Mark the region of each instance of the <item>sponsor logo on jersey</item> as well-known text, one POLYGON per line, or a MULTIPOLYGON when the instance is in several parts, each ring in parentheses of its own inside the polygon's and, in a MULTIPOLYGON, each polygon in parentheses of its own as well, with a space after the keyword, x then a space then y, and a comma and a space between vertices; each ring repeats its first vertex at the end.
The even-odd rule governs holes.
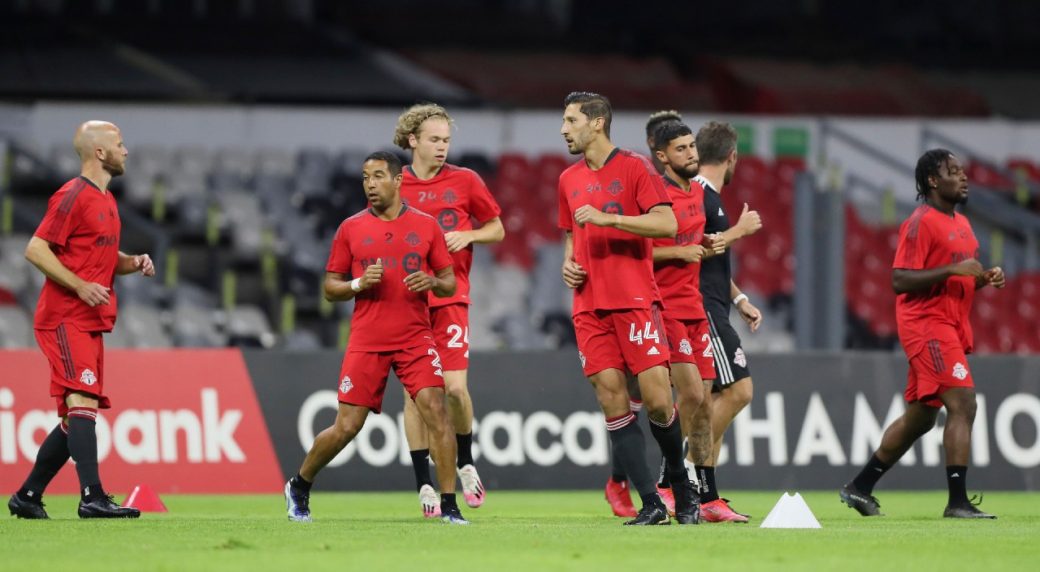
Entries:
POLYGON ((459 223, 458 214, 452 209, 444 209, 438 213, 437 220, 443 231, 449 231, 455 229, 459 223))
POLYGON ((403 257, 402 262, 402 266, 406 272, 410 274, 418 271, 421 269, 422 261, 422 257, 418 253, 410 252, 403 257))
POLYGON ((660 355, 660 351, 658 350, 656 346, 650 346, 652 347, 648 350, 646 355, 660 355))
POLYGON ((610 214, 614 214, 623 215, 623 210, 621 204, 617 202, 612 201, 605 204, 603 208, 603 212, 610 214))

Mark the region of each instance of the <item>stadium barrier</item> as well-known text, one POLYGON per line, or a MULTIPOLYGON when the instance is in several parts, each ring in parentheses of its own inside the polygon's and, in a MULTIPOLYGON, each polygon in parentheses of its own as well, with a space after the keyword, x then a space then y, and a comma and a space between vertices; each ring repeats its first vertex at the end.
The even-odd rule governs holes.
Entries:
MULTIPOLYGON (((114 350, 106 354, 106 388, 116 407, 103 412, 98 427, 103 476, 112 490, 128 490, 134 484, 147 483, 160 492, 277 492, 284 476, 295 472, 315 434, 330 424, 335 415, 340 353, 215 350, 136 351, 114 350)), ((718 480, 724 489, 830 489, 848 480, 876 447, 884 427, 901 412, 906 366, 901 353, 831 353, 751 356, 756 388, 752 406, 738 417, 726 438, 718 480)), ((476 410, 474 442, 482 477, 489 488, 528 489, 589 488, 601 486, 609 472, 609 443, 601 416, 573 351, 478 353, 471 359, 470 386, 476 410)), ((1001 356, 970 359, 979 392, 979 405, 973 437, 971 489, 1038 490, 1040 479, 1040 357, 1001 356)), ((0 490, 14 490, 26 475, 39 444, 54 424, 53 402, 46 394, 48 367, 39 351, 0 351, 0 490)), ((390 380, 382 415, 370 415, 364 431, 319 477, 322 490, 410 490, 413 485, 401 415, 402 395, 398 382, 390 380)), ((941 428, 926 435, 883 482, 886 488, 926 489, 943 488, 941 428)), ((75 472, 65 468, 52 491, 75 491, 75 472)), ((649 462, 659 462, 646 430, 649 462)))

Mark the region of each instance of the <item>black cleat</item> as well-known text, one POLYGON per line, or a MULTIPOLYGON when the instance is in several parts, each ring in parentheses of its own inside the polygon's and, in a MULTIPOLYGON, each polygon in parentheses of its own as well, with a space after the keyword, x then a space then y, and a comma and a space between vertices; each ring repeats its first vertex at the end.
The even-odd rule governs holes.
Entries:
POLYGON ((89 502, 81 500, 78 509, 78 514, 80 518, 137 518, 141 515, 139 509, 128 507, 122 507, 115 503, 112 495, 104 495, 89 502))
POLYGON ((16 493, 9 499, 8 506, 11 515, 23 519, 50 519, 42 502, 23 501, 16 493))
POLYGON ((884 516, 880 511, 880 504, 874 496, 864 493, 855 488, 851 482, 842 487, 839 493, 841 501, 858 512, 863 516, 884 516))
POLYGON ((625 526, 634 525, 634 526, 649 525, 670 525, 669 516, 666 507, 661 503, 657 503, 652 505, 646 503, 634 519, 624 523, 625 526))
POLYGON ((945 518, 976 519, 997 519, 995 515, 986 513, 976 508, 982 501, 981 492, 978 497, 974 497, 965 504, 949 505, 945 508, 943 516, 945 518))
POLYGON ((675 520, 679 525, 700 524, 700 504, 698 495, 695 493, 692 482, 685 477, 685 472, 682 479, 672 479, 671 483, 675 501, 675 520))

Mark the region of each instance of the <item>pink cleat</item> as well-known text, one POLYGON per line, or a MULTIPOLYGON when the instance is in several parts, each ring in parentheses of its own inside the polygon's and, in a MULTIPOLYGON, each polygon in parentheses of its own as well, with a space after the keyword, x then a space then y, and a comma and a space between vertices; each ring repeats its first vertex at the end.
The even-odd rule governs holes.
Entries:
POLYGON ((675 502, 673 492, 671 488, 666 488, 658 487, 656 491, 667 509, 668 515, 674 517, 675 515, 675 502))
POLYGON ((484 503, 486 496, 486 491, 473 464, 469 464, 457 469, 457 473, 461 483, 466 504, 471 508, 479 508, 484 503))
POLYGON ((616 482, 612 479, 608 479, 605 489, 605 497, 615 516, 629 518, 633 518, 637 516, 637 512, 632 502, 627 480, 620 482, 616 482))
POLYGON ((440 498, 438 494, 430 484, 423 484, 419 491, 419 498, 424 518, 437 518, 441 516, 440 502, 440 498))
POLYGON ((733 511, 725 499, 720 498, 705 504, 701 504, 701 519, 706 522, 724 522, 745 523, 749 523, 749 518, 745 515, 733 511))

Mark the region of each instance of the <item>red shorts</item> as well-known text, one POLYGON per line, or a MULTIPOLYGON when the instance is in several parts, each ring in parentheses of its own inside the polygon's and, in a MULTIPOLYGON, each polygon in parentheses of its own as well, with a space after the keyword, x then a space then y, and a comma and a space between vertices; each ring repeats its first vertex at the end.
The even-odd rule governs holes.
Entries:
POLYGON ((97 398, 99 402, 98 409, 106 409, 112 407, 109 398, 103 395, 103 356, 104 350, 102 332, 92 331, 81 331, 76 326, 62 323, 54 330, 35 330, 35 336, 39 346, 48 360, 51 370, 50 395, 55 398, 59 417, 65 417, 68 412, 66 397, 71 393, 83 393, 97 398))
POLYGON ((909 369, 907 387, 904 394, 906 402, 918 401, 925 405, 937 408, 943 406, 939 396, 947 390, 955 387, 974 388, 974 384, 964 350, 956 335, 952 337, 946 336, 942 339, 929 340, 921 351, 909 358, 909 369))
POLYGON ((650 309, 603 310, 579 313, 573 317, 579 353, 585 375, 590 376, 601 371, 612 368, 637 374, 658 365, 668 366, 669 356, 667 337, 658 305, 650 309))
POLYGON ((716 378, 715 367, 715 361, 710 340, 709 328, 707 319, 691 320, 679 320, 666 317, 665 322, 672 363, 682 363, 695 364, 698 370, 702 380, 712 380, 716 378))
POLYGON ((430 308, 431 324, 437 349, 442 359, 443 369, 451 371, 468 369, 469 353, 469 325, 468 312, 470 307, 466 304, 459 303, 430 308))
POLYGON ((370 408, 375 413, 381 413, 382 402, 389 373, 392 368, 413 400, 420 390, 430 387, 444 387, 441 362, 437 351, 433 344, 424 344, 403 349, 385 352, 352 351, 348 348, 341 367, 338 402, 370 408))

